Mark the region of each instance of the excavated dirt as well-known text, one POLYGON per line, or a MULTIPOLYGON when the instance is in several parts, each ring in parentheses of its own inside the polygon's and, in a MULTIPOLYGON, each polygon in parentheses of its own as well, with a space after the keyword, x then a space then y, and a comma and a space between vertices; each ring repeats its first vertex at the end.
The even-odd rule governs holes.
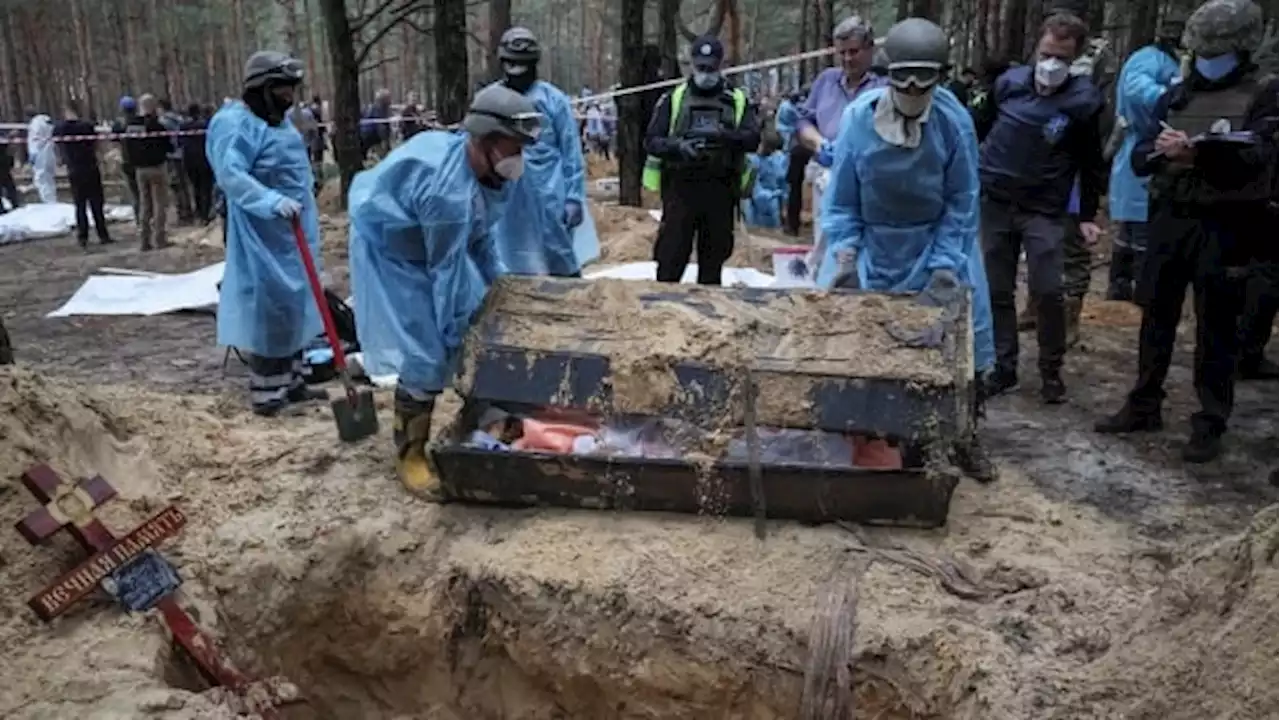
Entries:
MULTIPOLYGON (((653 261, 653 247, 660 223, 653 218, 648 209, 620 206, 613 202, 601 202, 593 206, 593 217, 602 240, 602 253, 597 265, 609 265, 653 261)), ((726 264, 731 267, 749 267, 771 273, 773 268, 772 254, 776 248, 798 245, 798 238, 788 237, 775 229, 745 228, 738 224, 735 234, 734 252, 726 264)))
MULTIPOLYGON (((669 370, 679 360, 733 368, 753 364, 800 373, 889 379, 946 385, 954 382, 954 370, 946 365, 941 348, 913 348, 891 334, 890 327, 901 336, 910 336, 942 322, 942 309, 919 306, 908 298, 814 292, 783 293, 763 304, 750 303, 717 288, 684 287, 677 289, 655 282, 598 280, 567 293, 548 293, 526 283, 517 285, 500 282, 490 302, 491 313, 500 318, 501 343, 544 353, 568 348, 605 355, 617 367, 669 370)), ((635 405, 639 399, 623 395, 622 401, 635 405)))
MULTIPOLYGON (((1241 384, 1225 457, 1203 468, 1186 468, 1174 459, 1192 406, 1188 347, 1180 347, 1169 382, 1166 431, 1136 438, 1103 438, 1086 430, 1090 420, 1117 407, 1133 370, 1133 328, 1089 325, 1090 352, 1067 357, 1068 405, 1045 409, 1032 388, 992 402, 982 436, 1002 469, 996 485, 960 482, 947 528, 933 531, 769 523, 767 541, 755 540, 749 519, 435 506, 408 496, 391 478, 389 396, 378 393, 383 433, 361 444, 339 445, 328 409, 316 405, 267 421, 245 411, 242 376, 222 379, 209 316, 43 319, 98 264, 184 271, 212 261, 211 248, 187 247, 140 256, 124 248, 86 256, 62 238, 0 249, 0 303, 21 366, 0 371, 0 519, 11 524, 35 506, 15 477, 28 462, 47 461, 66 472, 104 474, 121 493, 100 514, 114 529, 125 529, 172 502, 187 512, 189 527, 162 547, 184 577, 183 600, 247 670, 288 675, 309 700, 285 718, 577 719, 832 718, 831 706, 854 707, 858 718, 1000 720, 1273 718, 1277 716, 1277 543, 1275 491, 1265 482, 1277 450, 1275 385, 1241 384)), ((76 561, 77 553, 66 537, 37 548, 0 526, 0 717, 23 720, 75 718, 189 720, 232 716, 223 696, 199 689, 150 617, 127 617, 98 597, 45 626, 25 606, 25 599, 76 561)), ((325 239, 327 265, 340 273, 342 241, 325 239)))

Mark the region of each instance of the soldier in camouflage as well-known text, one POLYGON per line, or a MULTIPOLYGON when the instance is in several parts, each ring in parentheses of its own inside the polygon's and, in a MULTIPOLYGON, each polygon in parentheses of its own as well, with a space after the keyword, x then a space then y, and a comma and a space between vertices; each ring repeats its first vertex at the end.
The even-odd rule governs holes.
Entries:
POLYGON ((1150 176, 1150 243, 1135 296, 1144 313, 1140 333, 1138 380, 1120 411, 1094 426, 1101 433, 1121 433, 1157 430, 1162 427, 1163 384, 1168 372, 1187 286, 1192 285, 1197 319, 1194 382, 1201 407, 1191 418, 1192 432, 1182 454, 1185 462, 1204 463, 1219 456, 1232 407, 1240 342, 1238 324, 1246 312, 1246 280, 1277 265, 1277 243, 1270 231, 1277 224, 1274 203, 1277 166, 1277 77, 1261 72, 1251 56, 1261 43, 1262 9, 1248 0, 1208 0, 1187 21, 1183 42, 1193 56, 1189 74, 1158 100, 1151 125, 1130 154, 1136 176, 1150 176))

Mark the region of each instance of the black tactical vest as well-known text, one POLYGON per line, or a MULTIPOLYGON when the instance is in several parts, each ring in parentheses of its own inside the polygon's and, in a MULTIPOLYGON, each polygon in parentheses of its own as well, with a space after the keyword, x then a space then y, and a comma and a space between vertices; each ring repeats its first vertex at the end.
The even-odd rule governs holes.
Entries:
MULTIPOLYGON (((1168 112, 1166 120, 1167 124, 1191 137, 1208 132, 1241 131, 1244 127, 1246 114, 1257 95, 1264 90, 1268 79, 1255 71, 1242 76, 1239 82, 1228 87, 1212 89, 1186 89, 1187 100, 1168 112)), ((1172 168, 1153 176, 1150 187, 1153 198, 1167 198, 1175 202, 1202 204, 1264 200, 1270 198, 1275 165, 1270 172, 1255 177, 1217 178, 1215 183, 1210 183, 1194 168, 1172 168)))
MULTIPOLYGON (((690 87, 684 93, 670 135, 678 138, 693 132, 717 132, 735 129, 737 125, 733 93, 727 88, 712 95, 702 94, 690 87)), ((709 176, 735 176, 741 165, 741 158, 736 157, 726 148, 709 147, 703 156, 695 160, 671 160, 668 169, 675 172, 695 172, 709 176)))

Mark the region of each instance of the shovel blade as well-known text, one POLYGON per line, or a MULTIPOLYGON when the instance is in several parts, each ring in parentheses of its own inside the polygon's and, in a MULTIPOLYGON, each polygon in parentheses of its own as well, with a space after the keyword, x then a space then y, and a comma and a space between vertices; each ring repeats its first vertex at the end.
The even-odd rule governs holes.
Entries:
POLYGON ((362 390, 356 393, 354 407, 349 397, 345 394, 331 401, 331 407, 338 430, 340 439, 344 442, 355 442, 377 434, 379 428, 373 394, 371 390, 362 390))

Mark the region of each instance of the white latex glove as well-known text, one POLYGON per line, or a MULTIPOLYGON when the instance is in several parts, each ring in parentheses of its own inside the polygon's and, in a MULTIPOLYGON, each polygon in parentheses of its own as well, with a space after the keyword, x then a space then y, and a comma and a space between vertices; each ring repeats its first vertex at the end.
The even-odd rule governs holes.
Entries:
POLYGON ((300 217, 302 210, 302 204, 288 197, 282 197, 276 205, 274 209, 277 215, 284 218, 291 218, 300 217))

